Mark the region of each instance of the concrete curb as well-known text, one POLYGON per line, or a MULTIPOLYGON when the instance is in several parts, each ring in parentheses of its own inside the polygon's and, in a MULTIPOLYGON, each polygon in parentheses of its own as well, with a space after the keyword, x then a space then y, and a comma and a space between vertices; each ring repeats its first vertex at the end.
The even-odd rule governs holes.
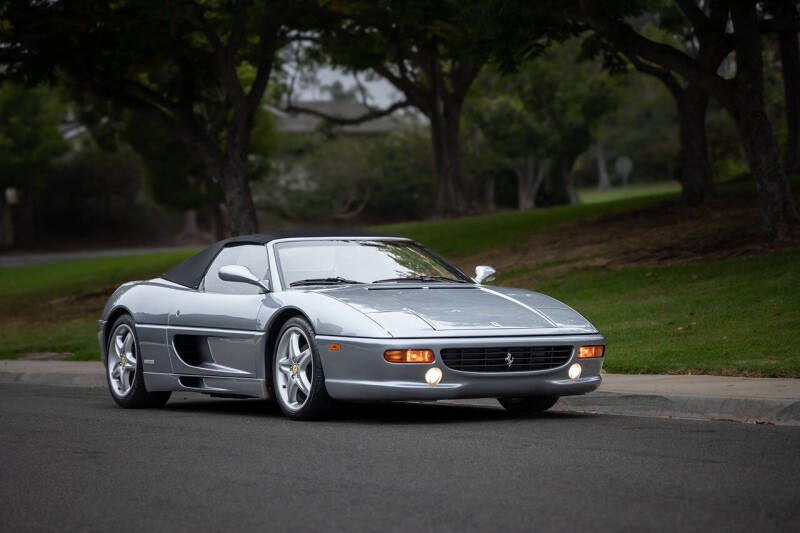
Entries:
POLYGON ((574 412, 655 417, 688 418, 712 420, 724 420, 748 423, 767 423, 781 425, 800 425, 800 401, 788 399, 740 398, 701 396, 677 396, 654 394, 632 394, 605 392, 596 392, 585 396, 563 397, 557 405, 556 409, 574 412))
POLYGON ((101 388, 106 386, 104 375, 89 375, 54 373, 22 373, 0 372, 0 383, 9 383, 30 384, 54 386, 79 387, 101 388))
POLYGON ((0 360, 0 383, 17 383, 60 386, 85 387, 107 387, 103 366, 100 361, 72 362, 26 361, 14 360, 0 360))
MULTIPOLYGON (((800 425, 800 401, 794 398, 768 398, 731 396, 663 394, 654 386, 652 395, 636 392, 604 392, 602 385, 600 390, 583 396, 563 397, 553 409, 557 411, 582 413, 733 421, 747 423, 765 423, 781 425, 800 425)), ((31 384, 53 386, 103 388, 107 385, 102 365, 98 361, 54 364, 36 361, 7 361, 0 361, 0 383, 31 384)), ((442 403, 500 408, 495 399, 449 400, 442 403)))

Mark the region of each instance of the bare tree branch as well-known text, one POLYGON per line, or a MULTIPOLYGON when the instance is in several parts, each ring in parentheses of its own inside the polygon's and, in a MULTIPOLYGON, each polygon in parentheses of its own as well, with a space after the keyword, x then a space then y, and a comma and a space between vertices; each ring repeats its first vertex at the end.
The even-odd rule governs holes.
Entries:
POLYGON ((303 113, 318 117, 337 125, 352 125, 359 124, 387 116, 400 109, 406 108, 412 105, 408 100, 404 100, 395 103, 383 109, 378 109, 370 111, 357 117, 348 118, 332 115, 313 109, 300 106, 289 105, 282 110, 291 113, 303 113))
POLYGON ((680 84, 669 69, 648 63, 642 60, 635 54, 625 54, 637 70, 644 73, 649 74, 661 80, 675 97, 678 98, 683 89, 680 84))
POLYGON ((433 110, 427 110, 427 105, 423 94, 416 85, 408 79, 391 71, 386 65, 377 65, 372 68, 378 73, 398 89, 405 94, 407 100, 420 108, 422 112, 426 114, 433 110))
MULTIPOLYGON (((634 54, 650 63, 664 66, 677 73, 690 82, 697 82, 704 86, 708 92, 713 93, 716 100, 728 108, 732 103, 732 86, 724 79, 717 74, 715 69, 700 68, 700 63, 685 53, 671 46, 648 39, 637 32, 628 24, 618 20, 606 17, 599 13, 594 12, 593 5, 588 0, 581 0, 580 5, 583 18, 596 30, 600 32, 626 52, 626 57, 634 54)), ((714 52, 719 53, 730 45, 724 38, 714 52)), ((723 54, 714 66, 718 65, 724 56, 723 54)), ((701 67, 707 67, 706 57, 701 67)), ((714 54, 709 53, 708 57, 712 58, 714 54)))
POLYGON ((289 14, 290 9, 285 1, 278 1, 273 6, 274 12, 268 18, 268 22, 262 30, 260 36, 261 42, 260 55, 258 59, 256 76, 246 97, 247 101, 247 109, 251 116, 259 106, 271 75, 275 54, 282 43, 279 33, 281 28, 289 14))

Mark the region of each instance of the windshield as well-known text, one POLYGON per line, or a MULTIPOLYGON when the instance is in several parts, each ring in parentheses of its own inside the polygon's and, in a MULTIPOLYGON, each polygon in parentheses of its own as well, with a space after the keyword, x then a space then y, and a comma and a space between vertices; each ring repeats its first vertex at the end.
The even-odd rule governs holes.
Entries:
POLYGON ((472 281, 452 266, 439 259, 418 245, 407 241, 355 240, 315 240, 311 241, 291 241, 275 244, 274 249, 284 287, 320 284, 369 283, 379 282, 398 283, 411 281, 440 282, 470 282, 472 281))

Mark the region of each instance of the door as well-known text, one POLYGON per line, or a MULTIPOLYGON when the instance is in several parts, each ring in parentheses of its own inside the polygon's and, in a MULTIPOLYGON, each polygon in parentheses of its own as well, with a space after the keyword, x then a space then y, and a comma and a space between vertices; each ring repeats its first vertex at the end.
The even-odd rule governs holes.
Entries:
POLYGON ((223 248, 212 262, 199 289, 183 296, 174 305, 168 318, 168 342, 174 373, 184 375, 254 378, 263 364, 265 333, 258 317, 266 295, 262 293, 259 287, 239 282, 222 281, 218 276, 219 269, 227 265, 244 265, 262 279, 266 278, 268 267, 266 246, 246 244, 223 248))

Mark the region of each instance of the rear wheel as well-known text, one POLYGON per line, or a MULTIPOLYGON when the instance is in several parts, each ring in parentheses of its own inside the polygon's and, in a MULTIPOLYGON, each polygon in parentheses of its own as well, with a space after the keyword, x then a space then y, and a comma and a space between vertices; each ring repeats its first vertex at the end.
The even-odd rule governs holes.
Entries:
POLYGON ((295 420, 308 420, 322 417, 330 413, 335 403, 327 393, 324 375, 319 355, 313 342, 313 331, 309 323, 301 317, 295 317, 288 320, 281 329, 272 359, 273 392, 278 404, 285 415, 295 420))
POLYGON ((107 381, 112 398, 120 407, 129 408, 160 407, 167 402, 170 396, 171 392, 148 392, 145 386, 142 368, 142 359, 139 352, 133 319, 128 315, 123 315, 113 324, 107 345, 106 372, 107 381))
POLYGON ((554 406, 558 402, 559 396, 535 396, 533 397, 498 398, 498 402, 511 414, 524 416, 543 412, 554 406))

